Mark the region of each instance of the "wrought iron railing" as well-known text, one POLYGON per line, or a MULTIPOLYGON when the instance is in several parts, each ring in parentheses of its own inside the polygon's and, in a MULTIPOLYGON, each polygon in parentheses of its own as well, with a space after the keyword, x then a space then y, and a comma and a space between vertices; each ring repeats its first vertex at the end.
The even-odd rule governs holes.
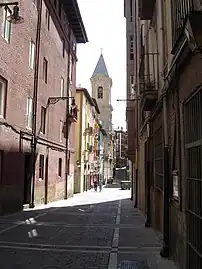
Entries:
POLYGON ((75 106, 71 105, 69 105, 69 116, 71 116, 75 119, 77 120, 78 116, 78 108, 75 104, 75 106))
POLYGON ((140 93, 142 93, 148 91, 158 90, 159 88, 159 65, 158 58, 159 54, 156 52, 152 52, 150 53, 146 53, 142 54, 141 59, 140 67, 139 72, 140 89, 140 93))
POLYGON ((180 37, 182 32, 188 15, 196 9, 196 7, 194 4, 194 0, 171 0, 171 4, 172 20, 172 39, 173 47, 175 46, 180 37))

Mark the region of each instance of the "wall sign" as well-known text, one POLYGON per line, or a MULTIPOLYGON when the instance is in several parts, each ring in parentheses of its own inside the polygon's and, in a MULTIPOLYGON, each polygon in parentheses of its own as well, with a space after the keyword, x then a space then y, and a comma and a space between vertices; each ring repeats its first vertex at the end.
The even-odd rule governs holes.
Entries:
POLYGON ((172 170, 172 174, 173 190, 173 197, 177 199, 179 198, 179 181, 178 183, 179 179, 178 174, 178 170, 174 170, 173 172, 172 170))

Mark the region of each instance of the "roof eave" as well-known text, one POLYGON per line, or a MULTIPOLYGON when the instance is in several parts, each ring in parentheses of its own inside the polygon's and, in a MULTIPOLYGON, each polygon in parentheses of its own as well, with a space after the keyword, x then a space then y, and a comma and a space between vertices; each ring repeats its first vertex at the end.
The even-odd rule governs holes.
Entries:
POLYGON ((71 26, 73 31, 76 38, 77 43, 84 43, 88 42, 88 38, 81 15, 80 10, 78 5, 77 0, 60 0, 62 3, 69 22, 71 26), (71 6, 73 7, 73 11, 71 14, 69 7, 71 6))

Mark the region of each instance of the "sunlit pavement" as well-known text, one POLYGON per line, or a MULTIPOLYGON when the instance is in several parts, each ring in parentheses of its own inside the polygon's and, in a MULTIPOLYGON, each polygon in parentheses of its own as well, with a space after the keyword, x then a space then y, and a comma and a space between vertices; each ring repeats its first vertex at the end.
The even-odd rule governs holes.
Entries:
POLYGON ((172 261, 162 260, 159 256, 160 244, 153 230, 144 228, 144 218, 139 212, 133 208, 133 204, 130 200, 130 191, 117 188, 103 188, 101 193, 93 190, 86 193, 76 195, 72 198, 65 201, 54 202, 44 206, 39 206, 32 210, 27 210, 8 216, 0 218, 0 269, 68 269, 72 268, 79 269, 120 269, 124 268, 161 269, 174 268, 172 261))

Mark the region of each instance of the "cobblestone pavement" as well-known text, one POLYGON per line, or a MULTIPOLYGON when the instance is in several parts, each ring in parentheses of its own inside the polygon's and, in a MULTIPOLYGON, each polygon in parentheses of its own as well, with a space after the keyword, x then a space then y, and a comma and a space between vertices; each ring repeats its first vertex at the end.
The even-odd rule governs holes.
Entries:
POLYGON ((144 218, 138 211, 134 209, 130 200, 130 191, 122 191, 118 188, 104 188, 101 193, 95 193, 93 190, 83 194, 79 194, 65 201, 58 201, 45 206, 39 206, 34 209, 21 212, 8 216, 0 217, 0 268, 3 269, 122 269, 126 268, 159 269, 173 269, 175 268, 172 262, 167 260, 162 260, 159 255, 159 251, 161 246, 153 230, 144 228, 144 218))

